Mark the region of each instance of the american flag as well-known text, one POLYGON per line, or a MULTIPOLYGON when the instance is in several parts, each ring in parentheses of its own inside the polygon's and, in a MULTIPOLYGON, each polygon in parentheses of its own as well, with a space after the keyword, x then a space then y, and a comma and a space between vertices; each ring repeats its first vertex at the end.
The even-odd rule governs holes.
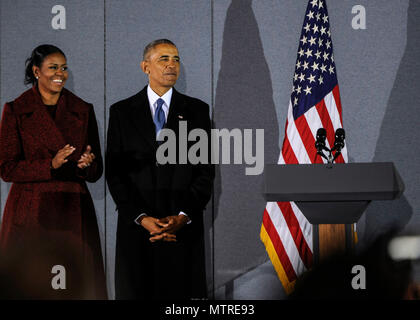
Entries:
MULTIPOLYGON (((282 149, 279 157, 278 164, 296 164, 323 163, 323 159, 318 155, 315 146, 315 139, 317 130, 322 127, 327 131, 327 147, 333 146, 335 130, 342 127, 342 110, 330 29, 328 12, 325 0, 311 0, 308 4, 300 38, 291 96, 289 106, 282 149)), ((268 202, 264 211, 260 237, 264 244, 286 293, 290 293, 294 289, 295 280, 312 266, 313 257, 312 234, 312 226, 299 209, 294 202, 268 202)), ((347 149, 343 148, 342 153, 335 161, 340 163, 347 162, 347 149)))

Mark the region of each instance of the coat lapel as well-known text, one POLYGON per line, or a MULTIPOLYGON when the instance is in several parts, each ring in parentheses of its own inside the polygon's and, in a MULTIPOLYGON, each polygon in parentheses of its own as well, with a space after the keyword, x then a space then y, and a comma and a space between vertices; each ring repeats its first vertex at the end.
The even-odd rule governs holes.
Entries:
POLYGON ((188 120, 188 116, 186 111, 186 103, 182 95, 177 91, 173 88, 172 98, 171 101, 167 122, 165 126, 165 128, 169 128, 173 130, 178 134, 179 125, 178 127, 179 120, 180 121, 184 121, 188 120))
POLYGON ((76 147, 77 152, 70 156, 69 159, 78 159, 84 150, 81 150, 84 144, 81 137, 85 136, 86 126, 83 126, 83 122, 87 123, 87 111, 79 110, 77 103, 73 101, 69 101, 70 92, 64 89, 58 101, 55 122, 49 115, 38 91, 35 86, 29 90, 22 96, 15 100, 15 112, 19 115, 21 123, 20 126, 22 131, 32 136, 54 154, 68 143, 76 147))
POLYGON ((64 146, 64 138, 52 119, 46 110, 39 93, 35 86, 32 89, 27 91, 24 95, 16 99, 14 103, 15 105, 15 111, 20 118, 21 124, 20 126, 22 131, 33 136, 33 137, 51 151, 57 151, 60 147, 64 146))
POLYGON ((131 119, 134 125, 138 131, 147 141, 154 149, 158 147, 157 146, 155 128, 150 110, 149 102, 147 96, 147 85, 143 90, 133 97, 131 104, 130 111, 131 119))
POLYGON ((67 90, 63 89, 63 92, 58 102, 55 120, 55 125, 61 133, 65 141, 65 144, 69 144, 75 147, 75 152, 67 159, 77 161, 85 150, 84 149, 87 143, 86 139, 87 135, 88 112, 87 108, 80 108, 78 103, 67 90))
MULTIPOLYGON (((156 134, 155 127, 150 110, 149 101, 147 95, 147 85, 143 90, 133 97, 131 104, 130 113, 133 124, 137 128, 139 132, 149 143, 155 150, 158 145, 156 139, 156 134)), ((178 134, 178 122, 182 120, 187 120, 186 105, 182 95, 173 88, 173 92, 167 121, 164 128, 169 128, 173 130, 178 134)))

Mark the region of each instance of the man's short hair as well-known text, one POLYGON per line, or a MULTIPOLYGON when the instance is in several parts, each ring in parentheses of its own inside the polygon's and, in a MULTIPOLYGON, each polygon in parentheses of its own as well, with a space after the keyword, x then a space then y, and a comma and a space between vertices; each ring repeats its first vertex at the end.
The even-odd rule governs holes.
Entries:
POLYGON ((143 52, 143 60, 146 60, 147 56, 152 49, 161 44, 167 44, 172 45, 175 47, 177 46, 171 41, 167 39, 157 39, 159 40, 155 40, 146 45, 143 52))

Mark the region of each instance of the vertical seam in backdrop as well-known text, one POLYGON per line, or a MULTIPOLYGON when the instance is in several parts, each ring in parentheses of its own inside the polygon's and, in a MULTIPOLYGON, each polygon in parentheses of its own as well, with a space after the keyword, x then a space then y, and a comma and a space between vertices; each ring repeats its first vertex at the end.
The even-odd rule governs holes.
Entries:
MULTIPOLYGON (((211 66, 210 65, 211 72, 211 111, 212 109, 211 116, 211 127, 214 128, 214 33, 213 24, 214 26, 213 0, 210 0, 210 11, 211 9, 210 15, 211 19, 210 24, 211 32, 211 62, 210 60, 211 66)), ((214 182, 212 188, 212 217, 211 222, 212 220, 211 231, 212 229, 211 240, 212 245, 211 248, 211 270, 212 274, 211 279, 212 283, 211 284, 211 297, 213 301, 215 297, 215 263, 214 256, 215 258, 214 236, 215 232, 214 223, 215 223, 214 218, 214 209, 215 211, 214 204, 215 204, 214 197, 214 182)))
POLYGON ((106 0, 103 0, 104 9, 103 14, 104 12, 104 127, 104 149, 103 151, 104 155, 103 159, 104 163, 104 262, 105 276, 107 280, 108 263, 107 265, 107 199, 106 186, 107 184, 105 174, 105 163, 106 141, 107 126, 106 105, 106 0))

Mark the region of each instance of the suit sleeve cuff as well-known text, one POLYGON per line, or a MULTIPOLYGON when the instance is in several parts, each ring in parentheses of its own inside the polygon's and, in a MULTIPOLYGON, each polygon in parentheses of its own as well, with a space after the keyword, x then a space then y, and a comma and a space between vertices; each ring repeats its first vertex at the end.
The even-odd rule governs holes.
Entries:
POLYGON ((139 215, 134 221, 137 225, 140 225, 140 223, 138 222, 141 217, 146 216, 148 215, 145 213, 143 213, 139 215))
POLYGON ((187 225, 188 223, 189 225, 192 221, 187 214, 181 211, 180 210, 179 215, 183 215, 187 217, 188 219, 187 225))

